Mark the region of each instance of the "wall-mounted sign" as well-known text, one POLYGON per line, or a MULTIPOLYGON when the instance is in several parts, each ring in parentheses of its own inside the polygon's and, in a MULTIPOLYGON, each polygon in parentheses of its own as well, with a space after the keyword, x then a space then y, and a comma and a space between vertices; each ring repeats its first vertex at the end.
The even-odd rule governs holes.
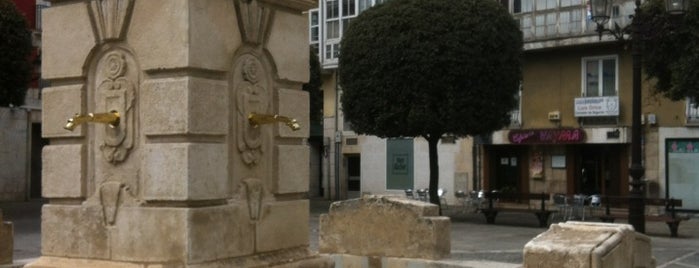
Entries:
POLYGON ((605 97, 593 97, 575 98, 575 117, 586 117, 609 116, 619 116, 619 100, 618 96, 607 96, 605 97))
POLYGON ((511 130, 508 135, 508 140, 513 144, 548 144, 571 143, 581 143, 585 141, 586 137, 584 129, 570 128, 562 128, 560 129, 543 129, 521 130, 511 130))
POLYGON ((564 155, 552 155, 551 158, 551 167, 554 168, 566 168, 566 156, 564 155))

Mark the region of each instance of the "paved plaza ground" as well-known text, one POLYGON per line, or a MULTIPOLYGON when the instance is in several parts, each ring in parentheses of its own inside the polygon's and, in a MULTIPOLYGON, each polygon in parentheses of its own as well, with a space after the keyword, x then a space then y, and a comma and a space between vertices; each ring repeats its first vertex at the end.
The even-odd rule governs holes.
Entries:
MULTIPOLYGON (((486 224, 483 215, 472 213, 464 213, 457 208, 448 208, 445 213, 452 216, 451 233, 451 260, 475 267, 518 267, 522 260, 522 249, 527 242, 547 229, 538 227, 537 219, 531 214, 510 213, 498 215, 495 225, 486 224)), ((690 267, 699 268, 699 218, 694 218, 681 224, 679 230, 679 237, 675 238, 670 237, 668 228, 664 223, 648 222, 646 226, 646 232, 652 239, 652 249, 659 268, 685 268, 690 267)), ((19 263, 25 263, 40 256, 40 215, 41 201, 16 203, 0 203, 0 207, 3 211, 5 220, 13 222, 15 231, 15 241, 14 260, 19 263)), ((327 212, 330 202, 323 200, 311 200, 310 233, 310 248, 315 251, 318 247, 318 219, 321 214, 327 212)))

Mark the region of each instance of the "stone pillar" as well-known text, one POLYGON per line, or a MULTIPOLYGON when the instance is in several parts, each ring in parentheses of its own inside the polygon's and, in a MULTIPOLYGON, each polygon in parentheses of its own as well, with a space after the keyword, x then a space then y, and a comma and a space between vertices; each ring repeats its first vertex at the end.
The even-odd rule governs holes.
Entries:
POLYGON ((13 226, 11 222, 7 222, 3 221, 2 211, 0 209, 0 265, 9 264, 13 264, 13 253, 14 239, 13 226))
POLYGON ((76 1, 53 0, 50 8, 44 10, 42 75, 53 85, 43 92, 43 135, 52 141, 43 151, 43 195, 50 202, 42 208, 42 257, 28 267, 149 267, 160 265, 170 267, 230 267, 287 265, 301 261, 320 268, 327 264, 308 251, 308 168, 309 150, 304 141, 308 134, 308 95, 300 88, 308 78, 308 21, 304 11, 317 5, 315 0, 98 0, 76 1), (100 113, 104 116, 118 113, 120 122, 79 124, 72 132, 65 129, 66 119, 77 113, 90 120, 88 113, 100 113), (301 126, 300 131, 293 131, 282 124, 251 125, 248 118, 251 114, 284 116, 297 119, 301 126))
POLYGON ((650 238, 640 233, 636 233, 631 225, 625 224, 591 223, 587 222, 569 222, 551 225, 550 229, 531 240, 524 247, 524 267, 589 267, 593 268, 618 267, 642 267, 651 268, 655 267, 655 260, 652 255, 650 238))

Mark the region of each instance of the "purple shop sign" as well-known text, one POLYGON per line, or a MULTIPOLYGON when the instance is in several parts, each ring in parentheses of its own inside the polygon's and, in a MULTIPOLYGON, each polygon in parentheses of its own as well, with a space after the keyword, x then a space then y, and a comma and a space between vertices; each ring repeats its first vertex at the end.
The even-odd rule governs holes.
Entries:
POLYGON ((543 129, 521 130, 511 130, 507 136, 511 144, 549 144, 572 143, 581 143, 585 141, 586 137, 584 129, 572 128, 564 128, 562 129, 543 129))

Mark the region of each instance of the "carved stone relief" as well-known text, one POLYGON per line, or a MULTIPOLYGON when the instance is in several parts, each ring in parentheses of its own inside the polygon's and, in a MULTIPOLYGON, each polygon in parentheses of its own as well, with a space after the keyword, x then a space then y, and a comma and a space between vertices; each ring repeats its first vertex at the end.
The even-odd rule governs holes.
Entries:
POLYGON ((103 43, 109 40, 123 40, 126 32, 133 5, 134 0, 94 0, 89 2, 88 7, 88 11, 91 17, 93 27, 99 43, 103 43))
POLYGON ((250 220, 254 222, 260 219, 260 213, 263 201, 264 193, 264 187, 261 181, 254 179, 244 179, 243 183, 245 187, 246 199, 249 211, 250 220))
POLYGON ((121 182, 123 180, 116 178, 114 178, 99 185, 98 189, 95 195, 88 199, 86 203, 92 205, 97 205, 101 207, 103 216, 103 224, 106 226, 112 226, 115 224, 118 214, 119 208, 123 206, 139 206, 143 204, 143 201, 136 198, 132 192, 131 188, 128 184, 121 182))
POLYGON ((244 41, 256 45, 262 44, 266 36, 266 32, 271 14, 271 9, 262 5, 256 0, 234 0, 235 3, 240 25, 240 29, 244 41))
POLYGON ((268 73, 258 57, 252 54, 245 54, 238 58, 234 70, 235 91, 237 130, 237 147, 243 161, 246 165, 256 165, 260 159, 263 149, 263 137, 260 128, 252 126, 248 122, 248 116, 252 113, 264 114, 268 112, 270 105, 270 89, 268 73))
POLYGON ((127 68, 129 68, 126 57, 130 56, 123 52, 117 50, 105 54, 98 65, 97 71, 101 73, 102 81, 96 81, 100 85, 97 87, 96 102, 98 105, 98 109, 108 112, 117 111, 120 115, 120 124, 116 127, 112 127, 108 125, 98 126, 104 130, 104 137, 101 142, 100 149, 104 158, 110 163, 116 163, 124 161, 134 144, 134 110, 136 86, 137 82, 132 78, 127 76, 127 68))

